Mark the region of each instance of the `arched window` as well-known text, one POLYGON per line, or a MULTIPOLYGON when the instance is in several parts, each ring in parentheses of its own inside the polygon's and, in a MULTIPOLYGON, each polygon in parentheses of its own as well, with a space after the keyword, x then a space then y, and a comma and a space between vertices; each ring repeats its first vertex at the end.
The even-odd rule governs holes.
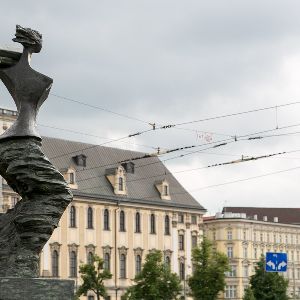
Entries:
POLYGON ((70 256, 70 277, 77 277, 77 253, 75 251, 71 251, 70 256))
POLYGON ((141 231, 140 217, 140 213, 138 211, 135 216, 135 232, 140 233, 141 231))
POLYGON ((155 226, 156 228, 155 223, 155 215, 153 214, 151 214, 150 219, 150 232, 151 234, 155 234, 156 233, 155 226))
POLYGON ((110 255, 109 253, 105 253, 104 258, 104 269, 108 270, 109 272, 110 270, 110 255))
POLYGON ((104 230, 109 230, 109 213, 108 209, 105 209, 104 212, 104 230))
POLYGON ((88 207, 87 216, 87 228, 92 229, 93 227, 93 211, 92 207, 88 207))
POLYGON ((76 227, 76 208, 73 206, 71 206, 70 211, 70 227, 76 227))
POLYGON ((125 229, 125 214, 123 210, 121 211, 120 212, 120 231, 123 231, 124 233, 125 229))
POLYGON ((93 262, 93 253, 92 252, 88 252, 87 258, 87 262, 88 264, 92 264, 93 262))
POLYGON ((125 277, 126 279, 126 258, 125 254, 121 254, 120 257, 120 278, 124 279, 125 277))
POLYGON ((119 185, 119 191, 123 191, 124 189, 124 182, 123 177, 119 177, 118 181, 119 185))
POLYGON ((54 277, 58 277, 59 275, 59 257, 57 249, 56 251, 55 249, 52 253, 52 276, 54 277))
POLYGON ((136 255, 136 275, 140 273, 141 271, 142 264, 142 260, 140 255, 136 255))
POLYGON ((165 218, 165 235, 170 235, 170 220, 168 215, 166 215, 165 218))

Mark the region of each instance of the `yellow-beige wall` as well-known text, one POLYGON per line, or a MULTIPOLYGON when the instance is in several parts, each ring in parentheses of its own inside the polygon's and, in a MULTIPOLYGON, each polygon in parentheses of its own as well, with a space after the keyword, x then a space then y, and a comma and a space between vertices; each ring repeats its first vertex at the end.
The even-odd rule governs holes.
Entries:
POLYGON ((229 259, 231 266, 236 266, 236 272, 235 276, 227 276, 226 281, 227 289, 235 287, 236 293, 236 297, 226 298, 226 294, 221 294, 220 299, 242 299, 244 294, 244 290, 249 284, 249 278, 255 271, 255 264, 263 253, 264 256, 266 252, 283 252, 288 254, 288 271, 282 275, 289 279, 289 294, 294 293, 300 295, 300 226, 278 223, 269 221, 264 222, 239 218, 235 219, 218 218, 220 219, 210 220, 204 222, 204 233, 213 243, 215 249, 228 255, 228 248, 232 246, 233 252, 233 257, 229 259), (248 267, 248 277, 245 272, 248 267))

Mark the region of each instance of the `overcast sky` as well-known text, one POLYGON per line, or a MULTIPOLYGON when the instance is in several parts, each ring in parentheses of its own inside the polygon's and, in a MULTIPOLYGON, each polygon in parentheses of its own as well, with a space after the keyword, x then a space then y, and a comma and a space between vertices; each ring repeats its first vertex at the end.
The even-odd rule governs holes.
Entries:
MULTIPOLYGON (((106 1, 29 1, 3 0, 1 4, 1 17, 0 46, 19 47, 12 42, 16 23, 42 32, 44 41, 42 53, 33 56, 32 67, 52 77, 54 81, 50 96, 41 109, 38 122, 41 134, 98 144, 151 128, 147 123, 120 116, 58 98, 52 94, 69 98, 145 121, 165 125, 192 121, 216 116, 300 101, 300 1, 188 1, 166 0, 106 1), (45 125, 90 134, 83 135, 45 127, 45 125)), ((166 130, 154 131, 116 143, 106 145, 154 153, 156 146, 166 149, 217 141, 237 136, 237 142, 202 152, 171 160, 165 163, 183 185, 211 214, 221 210, 223 206, 299 207, 300 151, 250 162, 191 171, 178 172, 238 159, 243 156, 256 156, 300 149, 300 127, 279 128, 300 123, 300 103, 288 106, 236 116, 188 124, 166 130), (246 141, 241 141, 239 136, 271 129, 275 130, 261 135, 276 135, 287 132, 296 134, 246 141), (297 169, 226 185, 210 186, 289 169, 297 169)), ((1 82, 0 97, 0 107, 14 109, 14 104, 1 82)), ((187 152, 176 152, 160 158, 164 160, 187 152)))

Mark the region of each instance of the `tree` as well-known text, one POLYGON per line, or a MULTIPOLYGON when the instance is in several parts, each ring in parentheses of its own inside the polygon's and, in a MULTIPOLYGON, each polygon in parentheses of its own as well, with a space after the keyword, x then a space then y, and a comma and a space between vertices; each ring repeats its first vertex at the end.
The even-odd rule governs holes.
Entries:
POLYGON ((252 290, 249 286, 247 289, 245 289, 243 300, 255 300, 255 298, 252 290))
POLYGON ((253 292, 255 299, 264 300, 287 300, 288 298, 287 293, 288 281, 276 272, 265 272, 265 258, 263 255, 255 268, 255 274, 251 276, 250 280, 251 288, 253 292))
POLYGON ((193 270, 193 274, 188 280, 188 284, 191 290, 191 294, 195 300, 212 300, 216 299, 220 291, 224 291, 225 285, 225 272, 229 271, 229 267, 228 260, 227 256, 222 253, 215 251, 213 251, 211 242, 206 238, 204 237, 202 242, 200 246, 196 247, 192 250, 193 270))
POLYGON ((140 273, 136 275, 134 280, 135 284, 127 289, 127 292, 122 296, 122 300, 154 300, 171 300, 176 299, 180 293, 182 289, 179 278, 176 274, 171 272, 169 265, 165 264, 162 260, 162 252, 157 250, 150 253, 146 256, 146 260, 144 264, 140 273))
POLYGON ((93 255, 90 263, 84 264, 79 267, 79 273, 81 273, 81 279, 83 280, 83 284, 79 288, 77 292, 77 296, 86 295, 89 290, 93 291, 96 295, 98 300, 100 300, 100 296, 105 297, 107 296, 106 289, 104 285, 104 280, 112 278, 112 274, 106 269, 103 268, 104 264, 103 259, 96 255, 93 255))

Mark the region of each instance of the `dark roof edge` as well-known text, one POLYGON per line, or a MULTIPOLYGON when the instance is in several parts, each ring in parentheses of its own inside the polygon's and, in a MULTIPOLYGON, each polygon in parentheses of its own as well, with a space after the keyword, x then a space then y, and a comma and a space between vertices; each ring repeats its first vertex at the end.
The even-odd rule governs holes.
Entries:
POLYGON ((170 203, 166 203, 161 201, 155 200, 151 200, 151 202, 147 201, 147 200, 123 197, 115 197, 104 195, 89 194, 80 192, 81 191, 72 190, 74 196, 79 196, 85 198, 101 199, 110 201, 114 202, 125 203, 133 203, 145 204, 151 206, 176 207, 174 208, 184 208, 206 212, 208 210, 204 209, 199 203, 199 206, 188 205, 184 204, 170 203))

